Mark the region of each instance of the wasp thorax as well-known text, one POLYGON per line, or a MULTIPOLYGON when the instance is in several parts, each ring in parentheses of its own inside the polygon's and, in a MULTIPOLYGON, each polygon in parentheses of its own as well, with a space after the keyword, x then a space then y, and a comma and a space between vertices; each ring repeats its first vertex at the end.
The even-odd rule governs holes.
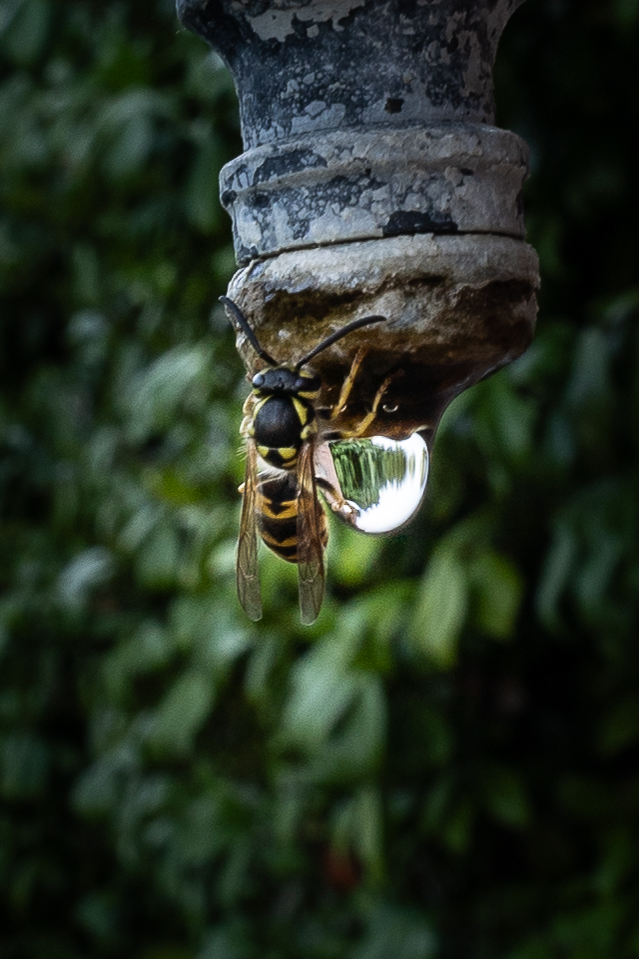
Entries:
POLYGON ((255 439, 259 446, 271 448, 279 448, 283 447, 298 449, 302 443, 299 412, 296 405, 291 397, 274 395, 268 397, 256 412, 253 426, 255 439))

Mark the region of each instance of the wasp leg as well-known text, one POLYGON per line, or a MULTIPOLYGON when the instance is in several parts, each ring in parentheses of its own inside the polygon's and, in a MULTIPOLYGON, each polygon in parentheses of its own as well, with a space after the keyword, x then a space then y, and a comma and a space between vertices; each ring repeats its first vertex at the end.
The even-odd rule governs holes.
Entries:
POLYGON ((376 393, 370 412, 365 416, 359 424, 356 430, 349 434, 349 439, 363 436, 377 416, 377 412, 379 405, 391 382, 398 373, 392 373, 387 376, 376 393))
POLYGON ((342 412, 346 405, 354 384, 356 378, 363 361, 368 351, 365 347, 361 347, 355 356, 348 375, 343 383, 338 400, 334 407, 330 418, 332 419, 337 415, 342 412))

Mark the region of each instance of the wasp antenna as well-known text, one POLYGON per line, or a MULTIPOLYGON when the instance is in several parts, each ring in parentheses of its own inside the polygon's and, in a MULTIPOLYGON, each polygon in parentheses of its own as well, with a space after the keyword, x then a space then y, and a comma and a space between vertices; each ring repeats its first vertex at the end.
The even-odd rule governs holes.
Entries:
POLYGON ((246 318, 238 306, 229 298, 225 296, 220 296, 219 301, 223 303, 233 314, 249 342, 259 357, 265 360, 269 365, 277 367, 279 364, 261 346, 253 330, 250 326, 246 318))
POLYGON ((381 322, 386 321, 387 317, 379 315, 375 315, 357 319, 332 334, 323 341, 310 352, 296 363, 294 369, 297 370, 306 364, 315 356, 342 338, 355 330, 368 325, 381 322))

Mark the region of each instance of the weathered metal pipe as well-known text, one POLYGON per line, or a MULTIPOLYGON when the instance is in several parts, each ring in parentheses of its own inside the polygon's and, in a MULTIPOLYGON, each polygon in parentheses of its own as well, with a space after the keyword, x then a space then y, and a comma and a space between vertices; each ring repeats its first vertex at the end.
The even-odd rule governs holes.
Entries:
MULTIPOLYGON (((430 443, 444 407, 460 391, 521 354, 531 340, 536 313, 537 256, 525 242, 521 189, 527 170, 527 146, 515 134, 494 127, 492 68, 498 40, 510 15, 523 0, 177 0, 181 22, 204 37, 226 59, 238 89, 245 153, 225 167, 221 175, 221 199, 232 218, 239 269, 227 292, 248 317, 265 349, 284 363, 300 356, 334 329, 361 315, 384 314, 389 322, 362 329, 317 357, 314 366, 324 381, 323 405, 335 400, 357 350, 364 345, 369 352, 340 425, 347 433, 386 376, 395 371, 387 401, 367 433, 401 437, 418 429, 430 443)), ((260 363, 241 333, 237 344, 251 374, 260 363)))

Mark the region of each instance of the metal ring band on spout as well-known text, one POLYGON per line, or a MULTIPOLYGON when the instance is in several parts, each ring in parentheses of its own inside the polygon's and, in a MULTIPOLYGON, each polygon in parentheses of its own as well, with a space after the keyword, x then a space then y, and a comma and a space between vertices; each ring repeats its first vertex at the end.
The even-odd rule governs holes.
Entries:
POLYGON ((224 167, 221 174, 221 201, 232 217, 237 258, 240 264, 288 250, 393 236, 423 234, 489 233, 520 238, 525 236, 521 189, 528 170, 528 147, 515 133, 480 124, 450 123, 435 124, 426 128, 348 130, 304 136, 251 149, 224 167))

